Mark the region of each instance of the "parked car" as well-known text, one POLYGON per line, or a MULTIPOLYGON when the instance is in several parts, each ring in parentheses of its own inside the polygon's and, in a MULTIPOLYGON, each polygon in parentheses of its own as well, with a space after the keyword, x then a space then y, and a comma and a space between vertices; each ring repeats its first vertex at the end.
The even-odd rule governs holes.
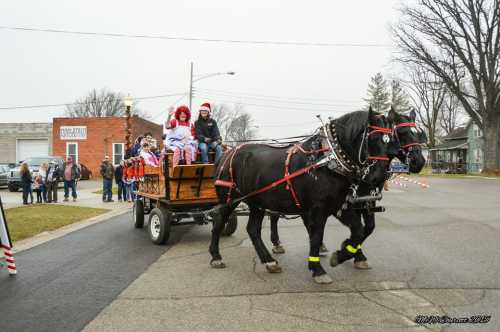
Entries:
POLYGON ((80 175, 80 180, 89 180, 92 178, 92 174, 91 170, 87 168, 84 164, 79 164, 80 168, 81 176, 80 175))
POLYGON ((8 185, 8 176, 11 168, 6 164, 0 164, 0 187, 4 187, 8 185))
POLYGON ((50 163, 53 159, 59 166, 61 170, 64 162, 63 157, 51 156, 43 156, 41 157, 32 157, 20 162, 16 167, 10 170, 7 177, 8 187, 9 191, 13 192, 17 192, 21 187, 20 167, 23 162, 27 162, 33 178, 38 175, 39 167, 44 163, 50 163))

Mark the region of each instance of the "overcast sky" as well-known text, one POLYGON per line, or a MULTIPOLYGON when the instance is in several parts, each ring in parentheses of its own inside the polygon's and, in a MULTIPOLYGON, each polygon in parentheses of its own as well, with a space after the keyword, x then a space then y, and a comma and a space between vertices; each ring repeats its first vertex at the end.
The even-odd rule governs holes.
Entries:
MULTIPOLYGON (((189 85, 189 62, 194 61, 196 75, 235 70, 236 75, 211 77, 196 83, 197 95, 194 106, 206 101, 213 103, 244 103, 259 127, 259 137, 283 137, 302 133, 315 127, 315 114, 336 116, 362 107, 369 78, 379 71, 387 75, 394 71, 391 61, 392 47, 330 47, 258 45, 81 36, 51 33, 14 31, 0 29, 0 107, 66 103, 84 95, 93 88, 106 88, 138 97, 187 92, 189 85)), ((392 44, 388 29, 389 23, 397 19, 398 0, 368 1, 233 1, 162 1, 74 0, 26 1, 0 1, 0 25, 73 30, 81 31, 174 36, 217 39, 349 43, 392 44)), ((52 118, 65 114, 61 106, 41 109, 0 110, 0 122, 50 122, 52 118)), ((155 122, 164 122, 166 110, 178 97, 139 101, 139 106, 150 114, 155 122)))

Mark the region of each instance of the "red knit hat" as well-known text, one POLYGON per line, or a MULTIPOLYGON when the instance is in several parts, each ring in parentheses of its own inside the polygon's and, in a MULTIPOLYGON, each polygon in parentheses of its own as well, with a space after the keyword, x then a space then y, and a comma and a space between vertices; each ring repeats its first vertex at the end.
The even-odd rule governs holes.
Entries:
POLYGON ((189 121, 191 117, 191 113, 188 107, 184 105, 178 106, 175 112, 175 118, 178 120, 180 120, 180 115, 183 111, 186 115, 186 121, 189 121))
POLYGON ((210 103, 206 102, 208 103, 203 103, 200 107, 199 111, 206 111, 211 112, 211 107, 210 103))

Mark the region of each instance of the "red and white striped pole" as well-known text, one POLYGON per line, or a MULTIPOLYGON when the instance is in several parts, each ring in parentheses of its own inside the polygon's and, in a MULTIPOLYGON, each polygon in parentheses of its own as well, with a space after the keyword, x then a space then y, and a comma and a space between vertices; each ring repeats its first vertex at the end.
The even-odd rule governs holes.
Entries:
POLYGON ((0 197, 0 246, 3 250, 8 271, 11 276, 15 275, 17 274, 17 270, 13 253, 12 248, 12 244, 6 220, 2 202, 0 197))
POLYGON ((17 273, 17 271, 15 261, 11 247, 1 244, 1 246, 4 252, 6 264, 8 271, 10 275, 16 275, 17 273))

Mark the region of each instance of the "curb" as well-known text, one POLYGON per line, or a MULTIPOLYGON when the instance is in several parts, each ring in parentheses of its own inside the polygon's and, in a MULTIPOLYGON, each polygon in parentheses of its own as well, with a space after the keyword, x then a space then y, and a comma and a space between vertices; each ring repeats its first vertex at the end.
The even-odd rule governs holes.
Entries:
POLYGON ((105 221, 109 219, 126 213, 132 210, 131 206, 129 208, 113 210, 104 214, 84 220, 68 225, 62 227, 52 231, 47 232, 43 232, 32 237, 15 242, 13 248, 13 252, 18 253, 30 249, 39 245, 61 237, 76 231, 101 222, 105 221))

